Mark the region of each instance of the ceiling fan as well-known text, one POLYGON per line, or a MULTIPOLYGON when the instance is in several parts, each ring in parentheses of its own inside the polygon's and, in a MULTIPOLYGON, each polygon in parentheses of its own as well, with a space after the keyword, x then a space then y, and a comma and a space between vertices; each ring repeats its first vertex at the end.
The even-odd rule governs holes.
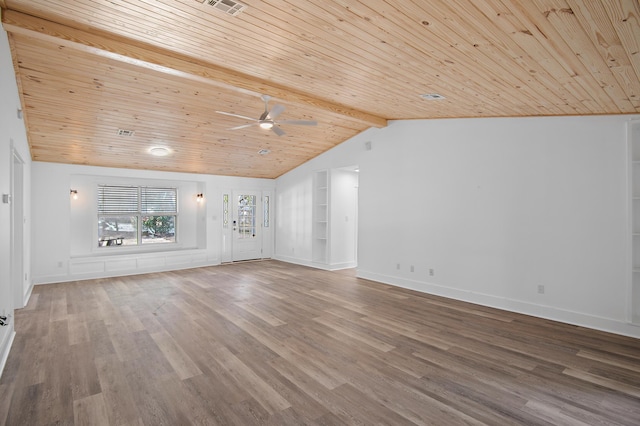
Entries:
POLYGON ((285 106, 275 104, 269 111, 268 103, 271 98, 269 95, 262 95, 261 97, 264 102, 265 109, 261 116, 257 119, 223 111, 215 111, 217 113, 252 121, 253 122, 231 128, 230 130, 236 130, 258 125, 261 129, 271 130, 279 136, 286 134, 278 125, 285 124, 315 126, 318 122, 311 120, 280 120, 276 121, 276 118, 285 110, 285 106))

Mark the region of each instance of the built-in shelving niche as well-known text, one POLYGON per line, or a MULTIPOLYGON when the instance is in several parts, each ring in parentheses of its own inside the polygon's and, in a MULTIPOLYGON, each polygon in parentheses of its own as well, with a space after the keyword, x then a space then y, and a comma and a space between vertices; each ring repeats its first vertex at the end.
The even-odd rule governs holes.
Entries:
POLYGON ((329 259, 329 202, 330 198, 329 189, 329 170, 321 170, 314 173, 313 216, 313 242, 312 251, 313 261, 319 263, 327 263, 329 259))

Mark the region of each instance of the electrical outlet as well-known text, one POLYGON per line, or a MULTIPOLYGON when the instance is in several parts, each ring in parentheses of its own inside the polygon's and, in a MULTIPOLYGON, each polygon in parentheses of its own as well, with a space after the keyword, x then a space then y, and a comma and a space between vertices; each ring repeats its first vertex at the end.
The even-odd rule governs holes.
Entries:
POLYGON ((400 270, 400 263, 397 263, 396 268, 398 270, 400 270))
POLYGON ((545 292, 545 286, 543 285, 538 285, 537 290, 539 295, 540 294, 544 294, 545 292))
POLYGON ((434 276, 435 274, 434 269, 430 268, 432 269, 429 269, 429 276, 434 276))
POLYGON ((410 265, 410 272, 414 272, 414 265, 410 265))

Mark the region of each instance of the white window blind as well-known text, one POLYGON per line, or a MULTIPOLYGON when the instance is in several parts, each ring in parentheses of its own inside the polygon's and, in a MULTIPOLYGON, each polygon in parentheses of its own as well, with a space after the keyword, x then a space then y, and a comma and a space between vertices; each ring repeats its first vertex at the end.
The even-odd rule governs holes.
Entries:
POLYGON ((134 214, 138 213, 149 214, 177 214, 177 188, 143 187, 122 186, 106 185, 98 185, 98 210, 100 215, 109 214, 134 214))
POLYGON ((140 187, 141 203, 141 213, 154 214, 177 214, 177 192, 176 188, 140 187))
POLYGON ((98 185, 98 210, 100 214, 124 214, 131 213, 136 214, 139 210, 139 199, 138 195, 139 191, 138 187, 123 186, 98 185))

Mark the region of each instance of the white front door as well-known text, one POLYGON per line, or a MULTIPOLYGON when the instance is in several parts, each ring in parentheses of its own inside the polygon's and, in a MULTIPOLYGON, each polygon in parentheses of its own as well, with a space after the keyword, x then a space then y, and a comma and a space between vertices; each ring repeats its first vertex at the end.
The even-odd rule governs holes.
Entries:
POLYGON ((232 261, 237 261, 253 259, 258 259, 262 257, 262 232, 260 218, 261 208, 261 198, 259 192, 251 191, 240 191, 234 193, 232 201, 233 205, 233 209, 232 228, 233 232, 232 245, 232 261))

